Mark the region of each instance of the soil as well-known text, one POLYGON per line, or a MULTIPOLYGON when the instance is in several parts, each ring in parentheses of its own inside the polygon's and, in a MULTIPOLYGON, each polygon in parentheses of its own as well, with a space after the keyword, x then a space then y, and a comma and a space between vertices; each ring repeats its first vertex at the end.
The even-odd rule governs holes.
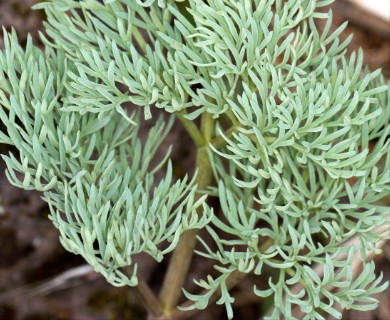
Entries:
MULTIPOLYGON (((87 272, 80 276, 64 282, 50 291, 37 290, 54 278, 63 273, 86 264, 82 258, 66 252, 59 243, 57 231, 47 217, 49 210, 37 192, 25 191, 11 186, 5 176, 5 165, 1 159, 0 164, 0 320, 105 320, 146 319, 145 313, 132 290, 127 288, 116 288, 109 285, 98 275, 92 272, 87 272)), ((30 6, 34 4, 35 0, 0 0, 0 23, 9 31, 13 25, 19 36, 21 42, 26 42, 28 32, 39 45, 38 30, 42 30, 42 13, 30 10, 30 6)), ((365 52, 365 62, 370 69, 382 68, 386 76, 390 76, 390 41, 361 25, 351 22, 343 36, 353 32, 355 36, 350 48, 355 49, 361 46, 365 52)), ((174 150, 172 155, 176 175, 181 176, 194 164, 194 153, 189 140, 180 124, 175 124, 174 129, 166 138, 166 146, 173 144, 180 147, 174 150)), ((236 298, 235 311, 236 319, 257 319, 261 311, 267 307, 258 303, 250 293, 253 283, 261 280, 248 278, 240 283, 234 291, 236 298)), ((362 314, 351 311, 345 313, 343 319, 358 320, 390 320, 390 299, 388 291, 377 295, 381 305, 377 310, 362 314)), ((144 256, 140 256, 141 271, 155 289, 160 285, 166 266, 165 262, 159 265, 144 256)), ((383 272, 385 279, 390 280, 390 243, 387 243, 382 254, 376 258, 378 273, 383 272)), ((192 319, 226 319, 223 307, 213 306, 192 319)), ((204 274, 212 267, 199 258, 195 258, 189 278, 204 274)), ((334 27, 341 24, 347 15, 339 10, 335 12, 334 27)), ((5 154, 14 151, 0 144, 0 153, 5 154)), ((0 48, 4 46, 2 36, 0 35, 0 48)), ((187 288, 191 288, 192 284, 187 282, 187 288)))

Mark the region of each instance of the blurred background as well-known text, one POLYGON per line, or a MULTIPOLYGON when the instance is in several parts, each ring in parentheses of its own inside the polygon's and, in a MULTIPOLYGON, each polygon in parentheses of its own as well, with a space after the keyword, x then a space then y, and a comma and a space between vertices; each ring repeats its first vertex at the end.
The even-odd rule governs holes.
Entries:
MULTIPOLYGON (((107 284, 103 278, 91 271, 82 258, 66 252, 58 242, 58 232, 47 218, 49 211, 47 206, 41 199, 39 193, 17 189, 10 185, 5 176, 5 165, 0 159, 0 320, 112 320, 145 319, 145 313, 130 288, 115 288, 107 284)), ((390 0, 336 0, 332 7, 334 14, 333 24, 335 29, 346 20, 351 21, 341 38, 346 38, 351 32, 355 35, 349 48, 350 52, 362 47, 365 53, 365 63, 371 70, 382 68, 384 75, 390 78, 390 0)), ((38 35, 38 30, 43 30, 42 21, 44 17, 41 12, 32 11, 30 7, 37 1, 31 0, 0 0, 0 23, 9 31, 12 25, 16 30, 21 41, 25 43, 28 32, 32 35, 36 44, 41 45, 38 35)), ((268 306, 261 304, 250 294, 254 279, 249 278, 241 282, 234 292, 236 298, 235 311, 236 319, 252 320, 257 318, 268 306)), ((180 175, 191 168, 194 158, 191 142, 183 142, 183 128, 175 126, 166 143, 180 145, 172 155, 176 173, 180 175)), ((381 303, 377 310, 363 314, 351 311, 344 313, 343 319, 352 320, 390 320, 390 297, 389 290, 376 296, 381 303)), ((158 287, 161 280, 161 275, 166 267, 164 263, 158 266, 148 258, 141 256, 142 266, 141 271, 154 287, 158 287)), ((378 273, 383 272, 386 280, 390 280, 390 242, 383 247, 383 253, 375 258, 378 273)), ((226 319, 223 307, 213 306, 192 319, 226 319)), ((195 258, 190 277, 205 274, 212 266, 195 258)), ((0 154, 16 151, 4 145, 0 145, 0 154)), ((0 48, 4 47, 1 33, 0 35, 0 48)), ((187 288, 191 289, 191 283, 187 283, 187 288)))

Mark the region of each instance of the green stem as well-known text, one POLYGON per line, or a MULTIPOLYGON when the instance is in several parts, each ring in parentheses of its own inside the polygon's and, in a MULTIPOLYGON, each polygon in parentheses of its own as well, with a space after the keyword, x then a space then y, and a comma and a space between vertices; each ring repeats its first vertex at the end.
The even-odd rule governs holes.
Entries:
POLYGON ((189 134, 193 140, 196 146, 199 148, 205 145, 205 139, 201 132, 198 128, 193 121, 191 121, 186 118, 185 117, 185 113, 181 111, 181 112, 176 113, 178 117, 189 134))
POLYGON ((226 145, 227 143, 227 142, 224 137, 228 138, 230 139, 233 135, 233 134, 238 132, 237 128, 235 127, 231 127, 231 128, 225 131, 223 135, 224 136, 220 135, 211 140, 210 143, 214 148, 218 149, 226 145))
POLYGON ((146 282, 144 281, 142 277, 138 276, 138 284, 135 288, 138 296, 140 297, 140 299, 143 303, 151 316, 150 318, 158 318, 163 313, 162 310, 161 306, 157 297, 146 282))
MULTIPOLYGON (((160 317, 162 313, 162 309, 158 299, 156 295, 141 275, 139 273, 137 274, 138 284, 134 288, 142 303, 147 310, 149 314, 151 319, 156 319, 160 317)), ((124 271, 127 276, 130 277, 134 274, 134 269, 132 265, 127 267, 124 271)))
MULTIPOLYGON (((238 127, 234 126, 232 126, 223 133, 223 135, 220 135, 214 138, 210 141, 210 144, 216 149, 223 147, 228 144, 228 143, 225 138, 229 138, 228 139, 232 138, 234 134, 239 133, 238 127)), ((272 143, 277 139, 274 137, 269 137, 265 136, 264 139, 267 143, 272 143)), ((257 142, 257 138, 255 134, 247 134, 247 135, 253 142, 257 142)))
MULTIPOLYGON (((160 295, 160 299, 164 314, 169 320, 169 315, 176 309, 188 271, 191 262, 196 241, 197 230, 189 230, 182 235, 178 244, 173 254, 165 277, 160 295)), ((214 122, 210 114, 205 113, 202 118, 202 134, 203 145, 198 146, 197 155, 197 166, 198 170, 197 181, 197 190, 205 190, 211 183, 212 170, 207 150, 208 146, 208 142, 211 138, 213 131, 214 122)), ((201 197, 201 194, 197 194, 195 201, 201 197)), ((192 137, 194 135, 189 132, 192 137)))

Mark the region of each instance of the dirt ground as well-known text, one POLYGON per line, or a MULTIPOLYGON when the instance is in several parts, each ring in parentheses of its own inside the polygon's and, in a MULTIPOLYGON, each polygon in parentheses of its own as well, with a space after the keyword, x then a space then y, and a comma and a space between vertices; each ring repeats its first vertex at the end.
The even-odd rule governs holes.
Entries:
MULTIPOLYGON (((82 258, 66 252, 59 243, 57 231, 48 219, 48 206, 40 199, 40 193, 20 190, 10 185, 5 176, 5 166, 1 159, 0 164, 0 320, 106 320, 145 319, 145 314, 131 289, 125 288, 115 288, 109 285, 98 275, 92 272, 80 273, 83 275, 62 282, 53 289, 45 287, 48 282, 62 274, 64 279, 70 269, 75 272, 84 270, 84 262, 82 258)), ((365 62, 371 69, 382 68, 385 75, 390 77, 390 43, 388 37, 374 32, 360 23, 351 21, 345 36, 351 32, 355 34, 351 49, 362 47, 365 52, 365 62)), ((17 31, 22 42, 26 40, 26 35, 30 32, 38 44, 38 30, 42 28, 42 14, 29 9, 35 0, 0 0, 0 25, 4 25, 8 30, 13 26, 17 31)), ((177 176, 181 175, 193 164, 194 155, 183 135, 183 128, 175 126, 172 134, 168 136, 166 144, 180 145, 173 155, 177 176)), ((257 319, 261 308, 254 300, 253 296, 245 294, 253 284, 252 279, 246 279, 235 290, 237 302, 235 312, 237 319, 257 319)), ((352 320, 390 320, 390 296, 388 291, 377 296, 381 303, 377 310, 362 314, 352 311, 345 313, 343 319, 352 320)), ((162 280, 161 275, 166 267, 164 263, 158 266, 148 258, 138 257, 142 264, 141 273, 157 288, 162 280)), ((383 272, 385 279, 390 280, 390 242, 385 247, 382 254, 376 258, 378 272, 383 272)), ((216 306, 199 315, 196 319, 225 319, 224 309, 216 306)), ((350 15, 339 6, 335 6, 335 27, 343 22, 350 15)), ((199 274, 211 267, 196 258, 191 272, 199 274)), ((12 150, 0 144, 0 153, 7 153, 12 150)), ((4 45, 0 35, 0 48, 4 45)))

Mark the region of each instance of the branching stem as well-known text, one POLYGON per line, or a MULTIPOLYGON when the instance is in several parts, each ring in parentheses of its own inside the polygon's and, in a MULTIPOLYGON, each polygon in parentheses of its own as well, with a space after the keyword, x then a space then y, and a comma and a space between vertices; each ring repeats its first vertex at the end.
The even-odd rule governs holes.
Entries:
MULTIPOLYGON (((162 309, 159 301, 156 295, 141 275, 139 273, 137 274, 138 284, 134 288, 136 292, 149 314, 149 318, 154 319, 158 319, 162 313, 162 309)), ((130 277, 134 274, 134 270, 133 266, 128 266, 124 271, 126 275, 130 277)))
POLYGON ((162 314, 162 310, 161 306, 157 297, 143 278, 138 275, 138 284, 135 288, 138 295, 143 302, 146 308, 151 316, 150 318, 157 318, 162 314))
POLYGON ((186 118, 185 117, 185 113, 181 112, 178 112, 177 115, 180 120, 197 147, 199 148, 205 145, 205 139, 201 132, 193 121, 191 121, 186 118))
MULTIPOLYGON (((176 309, 191 261, 196 241, 197 230, 189 230, 182 235, 178 244, 173 254, 165 277, 160 295, 160 299, 164 314, 168 316, 176 309)), ((207 150, 209 142, 212 136, 214 128, 214 121, 211 115, 207 113, 202 116, 201 135, 203 142, 200 146, 199 144, 201 140, 197 136, 199 131, 192 121, 190 126, 186 126, 186 119, 179 116, 180 120, 185 119, 183 123, 196 144, 198 145, 197 154, 197 166, 198 170, 197 183, 198 190, 204 190, 209 186, 211 181, 212 171, 207 150)), ((202 195, 198 194, 197 199, 202 195)))
MULTIPOLYGON (((223 147, 228 143, 226 139, 224 138, 228 138, 228 139, 232 138, 234 134, 239 133, 238 127, 237 126, 233 126, 228 129, 221 135, 219 135, 213 138, 210 142, 211 145, 216 149, 223 147)), ((271 143, 275 141, 277 139, 274 137, 263 137, 264 139, 267 143, 271 143)), ((247 134, 247 135, 252 141, 257 142, 257 138, 255 134, 247 134)))

